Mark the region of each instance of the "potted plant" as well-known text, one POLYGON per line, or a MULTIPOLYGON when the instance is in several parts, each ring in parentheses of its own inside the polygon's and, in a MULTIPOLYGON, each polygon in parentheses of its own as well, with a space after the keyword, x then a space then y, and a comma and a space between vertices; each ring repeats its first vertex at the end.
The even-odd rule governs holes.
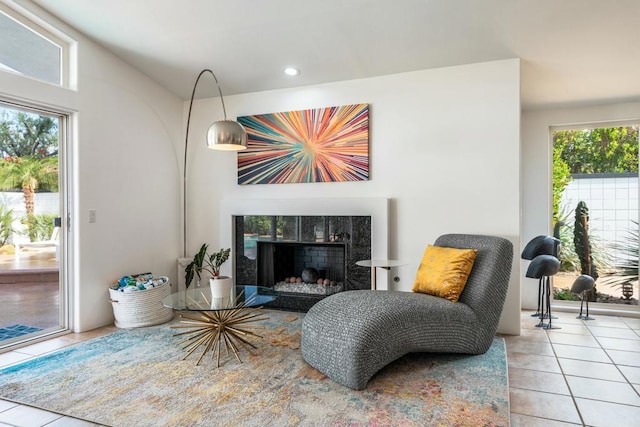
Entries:
POLYGON ((197 286, 200 286, 201 275, 204 269, 204 265, 207 251, 208 247, 208 244, 204 243, 194 257, 192 262, 188 264, 185 270, 185 285, 187 289, 195 277, 197 276, 197 286))
POLYGON ((191 263, 185 268, 185 282, 187 289, 196 275, 200 282, 202 272, 207 272, 211 276, 210 283, 213 298, 220 298, 230 296, 232 283, 232 278, 227 276, 220 276, 220 267, 228 260, 230 253, 230 248, 220 250, 214 253, 208 253, 208 244, 203 244, 191 263))

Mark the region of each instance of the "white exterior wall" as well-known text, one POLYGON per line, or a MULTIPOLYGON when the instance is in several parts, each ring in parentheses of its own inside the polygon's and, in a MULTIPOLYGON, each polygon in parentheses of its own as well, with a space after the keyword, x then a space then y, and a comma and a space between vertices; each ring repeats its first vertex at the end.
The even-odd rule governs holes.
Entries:
POLYGON ((638 177, 626 177, 602 177, 574 178, 565 189, 562 196, 561 206, 566 207, 566 211, 571 213, 569 219, 573 222, 575 208, 580 201, 584 201, 589 209, 589 232, 598 238, 601 243, 609 245, 608 253, 613 258, 618 257, 618 252, 611 245, 616 242, 620 243, 629 238, 630 229, 638 227, 632 221, 638 221, 638 177))
MULTIPOLYGON (((17 231, 12 238, 12 243, 19 241, 28 241, 28 239, 23 233, 27 230, 21 221, 26 215, 26 209, 24 203, 24 197, 22 192, 0 192, 0 205, 12 210, 14 219, 13 224, 13 228, 17 231)), ((44 214, 60 215, 60 197, 59 193, 48 192, 46 193, 35 193, 34 198, 34 211, 35 215, 44 214)))
MULTIPOLYGON (((60 195, 56 192, 41 193, 35 193, 34 200, 34 212, 36 215, 41 214, 58 214, 60 211, 60 195)), ((26 215, 26 209, 24 203, 24 197, 22 192, 0 192, 0 205, 4 205, 8 209, 12 209, 15 217, 19 218, 26 215)))

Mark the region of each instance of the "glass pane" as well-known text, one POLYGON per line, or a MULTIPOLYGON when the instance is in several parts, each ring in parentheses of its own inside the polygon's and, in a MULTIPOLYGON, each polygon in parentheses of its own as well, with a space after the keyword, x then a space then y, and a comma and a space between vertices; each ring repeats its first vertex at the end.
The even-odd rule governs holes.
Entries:
POLYGON ((553 133, 553 213, 554 233, 561 241, 558 257, 561 262, 560 272, 554 276, 554 299, 580 301, 583 297, 591 302, 638 306, 638 174, 639 126, 627 126, 558 130, 553 133), (577 279, 584 274, 592 276, 595 280, 593 287, 582 292, 577 279))
POLYGON ((0 50, 0 68, 58 85, 61 85, 61 47, 55 44, 4 14, 0 12, 0 50))
POLYGON ((59 273, 60 257, 60 205, 58 153, 60 118, 42 115, 0 106, 0 348, 66 327, 62 284, 59 273))
POLYGON ((278 224, 280 229, 281 227, 282 240, 287 241, 294 241, 299 240, 299 216, 284 216, 282 217, 278 217, 278 224))

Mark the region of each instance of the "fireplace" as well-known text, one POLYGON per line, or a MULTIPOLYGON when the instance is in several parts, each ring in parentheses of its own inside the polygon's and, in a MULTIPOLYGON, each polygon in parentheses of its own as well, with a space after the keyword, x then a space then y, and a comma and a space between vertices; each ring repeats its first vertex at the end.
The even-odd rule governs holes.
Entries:
POLYGON ((272 216, 250 215, 246 216, 234 216, 235 228, 235 274, 236 284, 255 284, 273 288, 280 292, 281 297, 269 304, 269 307, 289 310, 306 311, 321 299, 337 292, 372 288, 370 270, 356 265, 357 260, 371 259, 371 216, 272 216))

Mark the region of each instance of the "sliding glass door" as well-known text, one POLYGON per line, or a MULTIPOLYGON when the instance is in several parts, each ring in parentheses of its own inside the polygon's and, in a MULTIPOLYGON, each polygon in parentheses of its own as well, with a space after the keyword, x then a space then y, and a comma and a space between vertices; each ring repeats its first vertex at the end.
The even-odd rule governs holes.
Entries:
POLYGON ((67 116, 54 112, 0 101, 0 351, 43 336, 57 333, 68 329, 68 310, 66 281, 63 274, 65 257, 64 245, 66 206, 64 179, 65 173, 64 151, 67 122, 67 116))

